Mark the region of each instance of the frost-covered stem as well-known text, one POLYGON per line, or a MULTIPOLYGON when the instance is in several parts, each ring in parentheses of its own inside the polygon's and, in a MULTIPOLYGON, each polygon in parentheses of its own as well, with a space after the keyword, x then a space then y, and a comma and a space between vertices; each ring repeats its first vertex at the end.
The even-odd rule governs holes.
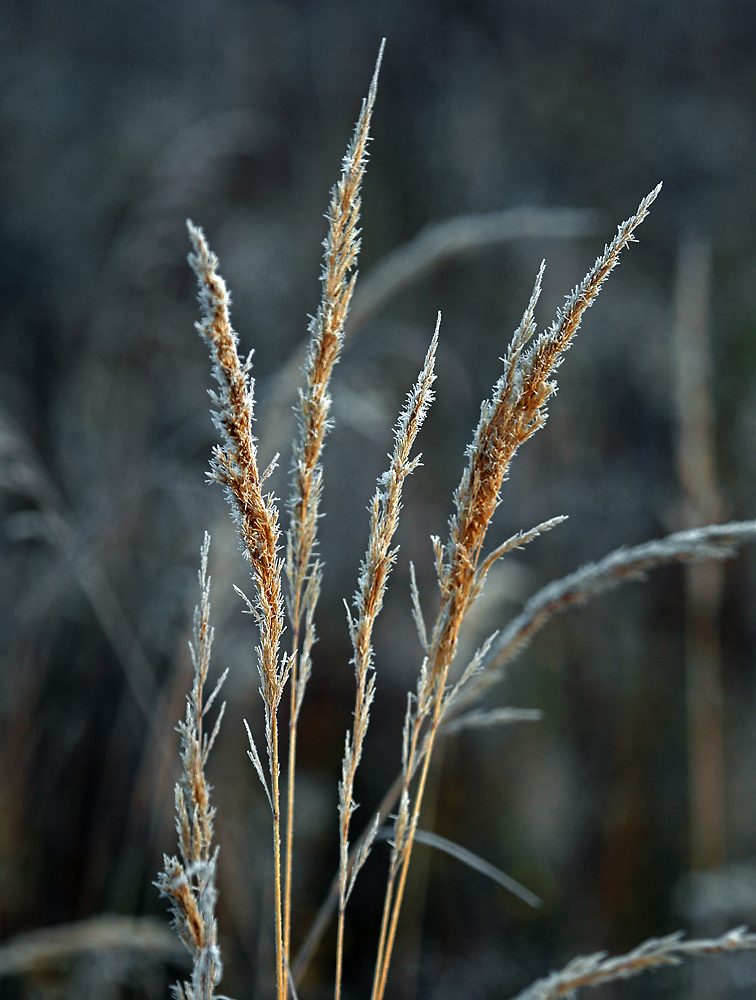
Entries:
POLYGON ((382 931, 377 960, 372 1000, 383 998, 414 839, 433 748, 442 713, 447 680, 464 617, 481 590, 493 559, 481 557, 489 523, 500 501, 500 491, 515 453, 547 420, 546 404, 557 388, 552 377, 577 332, 583 314, 594 302, 604 281, 617 264, 622 249, 632 241, 635 228, 644 220, 661 184, 642 201, 634 214, 622 225, 579 285, 572 291, 550 327, 527 346, 535 331, 534 311, 541 290, 542 267, 528 306, 504 358, 504 371, 494 387, 491 399, 483 403, 478 425, 468 452, 468 462, 455 495, 455 506, 446 547, 434 540, 441 601, 429 648, 418 679, 416 709, 407 726, 412 729, 411 749, 403 758, 404 780, 391 866, 399 865, 399 877, 395 888, 391 871, 384 906, 385 943, 382 931), (427 746, 413 805, 409 806, 410 779, 417 766, 414 757, 421 745, 420 728, 427 729, 427 746), (391 918, 385 917, 390 895, 391 918))
POLYGON ((756 934, 749 933, 745 927, 734 928, 717 939, 683 940, 682 931, 659 939, 649 939, 631 952, 621 956, 609 957, 603 952, 574 959, 563 969, 537 981, 516 996, 515 1000, 559 1000, 563 997, 571 997, 578 989, 636 976, 645 971, 663 966, 678 965, 684 956, 724 954, 744 950, 756 949, 756 934))
POLYGON ((271 757, 271 788, 273 803, 274 886, 276 935, 276 979, 278 1000, 286 1000, 288 992, 284 966, 281 860, 281 836, 278 746, 278 725, 277 714, 272 716, 271 757))
POLYGON ((187 222, 194 252, 188 258, 198 280, 202 320, 196 327, 210 349, 214 376, 220 387, 219 393, 210 393, 216 408, 213 415, 222 443, 213 450, 210 478, 225 487, 242 553, 249 562, 255 590, 251 601, 239 590, 259 628, 260 640, 256 652, 266 724, 266 737, 271 784, 268 794, 273 815, 275 880, 277 1000, 286 1000, 287 986, 284 971, 282 928, 278 736, 277 714, 289 673, 290 659, 280 655, 280 641, 284 625, 281 580, 282 565, 278 556, 280 535, 277 508, 272 497, 263 493, 261 488, 275 466, 275 461, 261 474, 258 467, 256 442, 251 432, 254 406, 253 381, 250 375, 251 355, 242 365, 237 352, 237 336, 230 323, 230 300, 224 281, 217 271, 217 257, 210 250, 202 230, 187 222))
POLYGON ((356 691, 353 729, 346 737, 339 796, 340 834, 339 899, 335 1000, 340 1000, 345 911, 357 874, 367 858, 377 827, 376 823, 355 857, 351 861, 349 840, 351 821, 356 805, 353 799, 355 776, 361 760, 375 688, 372 636, 376 620, 381 609, 388 580, 398 550, 391 545, 399 522, 403 483, 419 463, 419 457, 410 459, 411 451, 433 397, 434 370, 440 323, 440 316, 421 371, 394 429, 395 444, 388 471, 381 477, 371 505, 371 526, 367 552, 360 571, 359 588, 354 601, 355 613, 348 616, 354 653, 352 661, 355 669, 356 691))
MULTIPOLYGON (((341 178, 332 190, 323 265, 321 302, 310 324, 310 342, 304 367, 306 385, 299 395, 299 429, 294 448, 286 570, 289 583, 293 637, 292 641, 284 895, 284 952, 288 962, 290 950, 293 839, 298 716, 310 670, 309 659, 300 652, 304 614, 308 609, 311 622, 318 588, 310 589, 309 584, 318 571, 314 556, 322 486, 321 456, 325 437, 330 427, 330 379, 343 344, 345 323, 357 276, 356 267, 360 245, 358 224, 361 204, 360 190, 367 163, 370 124, 377 91, 377 82, 385 41, 381 45, 368 95, 363 104, 349 147, 344 158, 341 178)), ((314 641, 314 625, 310 624, 311 633, 304 644, 309 648, 314 641)))
MULTIPOLYGON (((422 767, 415 794, 414 806, 407 836, 407 841, 402 854, 400 870, 393 899, 387 894, 388 904, 391 908, 391 917, 388 921, 386 906, 382 920, 381 937, 385 940, 377 989, 374 994, 378 999, 383 997, 397 929, 415 836, 419 823, 420 813, 429 771, 430 762, 438 729, 442 700, 438 698, 435 705, 433 719, 425 741, 422 767)), ((391 876, 392 889, 396 876, 391 876)))
POLYGON ((210 580, 206 572, 210 537, 206 534, 202 549, 200 574, 201 600, 195 611, 193 637, 190 647, 194 673, 192 688, 188 696, 185 719, 177 725, 181 738, 182 777, 175 787, 176 821, 180 857, 164 857, 164 866, 156 884, 161 894, 170 900, 174 925, 180 938, 192 956, 193 964, 192 981, 174 986, 174 992, 178 1000, 213 1000, 216 986, 223 973, 215 919, 217 850, 212 850, 214 811, 210 804, 210 789, 205 776, 205 765, 218 733, 226 704, 221 708, 211 734, 204 733, 203 720, 223 685, 227 672, 222 675, 211 695, 205 700, 204 688, 209 668, 213 631, 209 625, 209 598, 210 580))

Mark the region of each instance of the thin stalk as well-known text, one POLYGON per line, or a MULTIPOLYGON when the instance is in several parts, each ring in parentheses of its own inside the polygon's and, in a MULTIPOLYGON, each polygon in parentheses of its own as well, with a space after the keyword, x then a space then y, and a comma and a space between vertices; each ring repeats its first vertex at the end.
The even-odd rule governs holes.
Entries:
MULTIPOLYGON (((681 532, 628 549, 620 548, 596 563, 587 564, 564 578, 550 583, 530 598, 523 609, 500 634, 492 636, 482 649, 476 671, 465 670, 470 680, 457 694, 452 690, 446 697, 440 736, 447 733, 446 725, 467 711, 494 685, 501 682, 504 670, 524 649, 537 633, 556 615, 583 604, 627 582, 643 580, 649 571, 671 564, 731 558, 740 546, 756 539, 756 521, 715 525, 692 531, 681 532)), ((337 907, 339 878, 337 872, 291 968, 296 983, 300 981, 337 907)), ((401 796, 405 777, 401 770, 385 794, 376 813, 379 825, 383 824, 401 796)), ((350 849, 350 861, 362 846, 370 829, 370 824, 350 849)), ((423 743, 417 763, 424 758, 425 748, 423 743)))
POLYGON ((335 1000, 340 1000, 345 916, 346 907, 356 878, 368 855, 378 826, 374 822, 362 847, 350 862, 349 840, 351 821, 356 805, 353 798, 355 778, 362 756, 375 690, 372 637, 376 620, 381 610, 390 572, 395 562, 398 549, 391 547, 399 521, 403 484, 419 463, 419 457, 410 458, 413 446, 433 397, 434 369, 440 322, 440 315, 423 367, 394 428, 395 443, 388 471, 380 477, 371 506, 371 522, 368 548, 360 569, 358 590, 354 602, 355 616, 349 615, 349 624, 354 654, 352 660, 355 669, 356 689, 353 729, 346 736, 339 795, 340 836, 339 903, 337 938, 337 966, 335 1000))
MULTIPOLYGON (((371 1000, 375 1000, 384 991, 388 964, 385 959, 390 926, 393 922, 392 911, 397 870, 395 857, 393 853, 387 881, 375 967, 374 978, 371 1000)), ((418 745, 421 720, 416 719, 412 729, 407 759, 408 763, 400 776, 401 784, 396 798, 404 803, 409 801, 409 787, 417 766, 426 759, 427 752, 430 748, 428 741, 424 740, 418 756, 418 745)), ((395 850, 401 849, 396 838, 395 850)), ((397 786, 396 781, 391 791, 397 786)))
POLYGON ((340 1000, 341 996, 341 991, 343 971, 343 963, 344 941, 345 922, 343 918, 343 909, 340 905, 339 910, 339 918, 337 924, 336 968, 335 975, 335 985, 334 992, 335 1000, 340 1000))
POLYGON ((290 955, 291 910, 292 876, 293 837, 294 803, 295 799, 297 736, 297 697, 298 677, 300 604, 301 589, 296 592, 293 619, 295 623, 292 647, 290 682, 290 706, 287 785, 287 806, 285 840, 285 864, 283 934, 283 951, 288 963, 290 955))
POLYGON ((392 955, 401 907, 415 838, 414 834, 418 827, 421 808, 430 766, 430 762, 438 729, 442 703, 440 697, 436 702, 432 724, 428 734, 427 745, 415 798, 415 803, 407 843, 403 853, 398 883, 393 903, 392 914, 383 957, 379 985, 375 1000, 382 1000, 385 990, 388 971, 392 955))
POLYGON ((391 872, 388 879, 384 902, 378 946, 371 1000, 375 1000, 380 990, 385 989, 384 957, 389 926, 395 879, 395 874, 391 872))
POLYGON ((272 754, 271 763, 271 785, 273 804, 274 879, 276 933, 275 937, 276 949, 276 970, 277 1000, 287 1000, 287 983, 284 967, 283 926, 281 863, 281 846, 280 799, 278 771, 278 724, 277 715, 273 713, 271 743, 272 754))
POLYGON ((504 359, 504 371, 494 387, 491 399, 483 402, 479 423, 468 451, 468 462, 455 495, 455 512, 450 520, 448 541, 445 547, 435 538, 436 569, 441 595, 440 607, 418 681, 414 710, 409 702, 405 726, 403 760, 404 783, 398 816, 383 918, 385 924, 388 910, 392 911, 379 945, 372 1000, 383 1000, 400 911, 434 743, 446 703, 445 692, 450 667, 455 655, 459 632, 466 613, 480 593, 489 569, 507 547, 500 547, 483 559, 483 548, 490 521, 500 501, 500 491, 515 452, 547 421, 547 403, 557 387, 551 378, 576 334, 583 313, 594 301, 604 281, 616 265, 623 248, 633 239, 633 231, 642 222, 659 190, 659 186, 641 202, 635 214, 618 228, 616 236, 568 298, 550 328, 528 345, 536 329, 534 313, 541 289, 542 264, 528 305, 504 359), (421 731, 428 719, 424 759, 412 807, 408 796, 421 731), (398 865, 400 878, 394 888, 394 872, 398 865))
POLYGON ((381 45, 370 87, 344 159, 341 177, 331 192, 323 267, 321 300, 316 314, 310 322, 310 341, 304 366, 305 384, 299 395, 298 435, 294 446, 286 568, 291 598, 290 613, 293 635, 290 663, 291 684, 289 729, 285 850, 283 945, 287 963, 290 955, 293 849, 298 717, 310 671, 309 651, 315 640, 313 613, 318 598, 320 570, 315 553, 322 486, 321 458, 325 437, 331 425, 329 383, 343 344, 345 323, 354 289, 360 244, 358 224, 361 206, 360 194, 368 157, 369 128, 377 91, 377 81, 386 39, 381 45), (306 618, 303 647, 301 651, 303 618, 306 618))

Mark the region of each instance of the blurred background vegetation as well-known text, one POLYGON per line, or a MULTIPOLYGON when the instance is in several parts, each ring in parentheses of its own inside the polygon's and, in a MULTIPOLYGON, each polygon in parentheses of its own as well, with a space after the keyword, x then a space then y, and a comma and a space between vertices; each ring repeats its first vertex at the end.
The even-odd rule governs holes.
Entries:
MULTIPOLYGON (((300 725, 299 853, 294 944, 301 940, 336 868, 336 779, 354 692, 342 598, 351 596, 367 534, 366 504, 385 461, 393 420, 425 353, 439 308, 443 314, 437 402, 420 439, 425 462, 407 488, 399 563, 378 636, 378 698, 357 791, 366 819, 397 771, 404 692, 414 686, 420 651, 409 615, 409 559, 414 560, 427 607, 435 601, 429 534, 443 535, 466 444, 543 256, 548 264, 538 318, 543 326, 621 222, 660 179, 665 188, 566 358, 547 428, 516 458, 491 542, 559 513, 570 520, 505 564, 482 604, 469 647, 507 620, 536 588, 613 549, 681 528, 706 509, 724 519, 756 516, 756 8, 750 0, 585 0, 372 0, 160 0, 6 0, 0 7, 0 451, 3 485, 0 536, 0 936, 107 914, 167 918, 151 880, 174 845, 172 787, 179 768, 175 732, 189 678, 187 646, 202 533, 211 530, 216 671, 231 666, 226 720, 211 763, 221 848, 219 921, 229 996, 268 996, 271 976, 268 809, 245 754, 242 717, 260 728, 253 632, 230 585, 247 581, 219 490, 203 483, 214 433, 208 413, 209 364, 193 325, 197 312, 184 219, 203 225, 233 294, 234 320, 245 352, 254 347, 262 462, 283 451, 276 493, 287 497, 289 404, 275 406, 278 371, 295 356, 317 302, 324 211, 383 36, 387 37, 364 194, 362 274, 433 221, 518 207, 593 209, 587 235, 511 239, 448 260, 396 295, 354 334, 336 374, 321 537, 326 576, 313 678, 300 725), (682 480, 674 330, 688 303, 710 338, 713 475, 696 498, 682 480)), ((577 953, 624 946, 681 927, 709 933, 756 917, 756 674, 756 553, 747 551, 708 586, 705 611, 690 610, 693 585, 681 569, 668 569, 552 623, 514 667, 490 703, 544 708, 543 722, 462 735, 447 742, 424 823, 515 875, 545 900, 536 912, 451 859, 419 846, 390 995, 438 998, 504 996, 577 953), (710 655, 721 662, 725 795, 707 847, 691 848, 686 710, 695 619, 716 624, 710 655), (721 870, 718 880, 690 882, 690 865, 721 870)), ((4 969, 0 996, 163 996, 181 958, 161 951, 106 951, 4 969)), ((372 966, 387 853, 379 844, 350 905, 346 974, 349 995, 364 995, 372 966)), ((300 996, 326 996, 332 977, 331 941, 316 955, 300 996)), ((715 970, 729 990, 753 990, 756 968, 746 960, 715 970)), ((689 980, 674 972, 626 988, 677 994, 689 980)), ((702 735, 704 758, 717 759, 717 726, 702 735)))

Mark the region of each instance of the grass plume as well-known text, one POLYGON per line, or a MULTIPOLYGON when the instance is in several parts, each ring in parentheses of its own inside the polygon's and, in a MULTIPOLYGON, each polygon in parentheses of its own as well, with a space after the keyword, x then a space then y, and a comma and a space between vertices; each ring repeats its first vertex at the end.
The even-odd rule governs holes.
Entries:
POLYGON ((215 811, 210 802, 210 789, 205 776, 206 762, 218 734, 225 707, 224 703, 209 736, 204 730, 204 718, 212 706, 227 676, 227 671, 220 678, 210 696, 205 699, 204 688, 208 675, 213 635, 209 622, 210 606, 209 602, 210 582, 207 566, 210 539, 206 533, 201 554, 200 582, 201 600, 195 611, 193 641, 190 647, 194 671, 192 688, 187 698, 186 717, 178 725, 181 741, 182 776, 175 787, 176 824, 180 857, 165 857, 163 870, 156 885, 171 904, 175 929, 193 959, 192 981, 175 986, 176 1000, 213 1000, 216 987, 222 976, 222 965, 215 917, 217 850, 213 844, 213 820, 215 811))
POLYGON ((328 230, 324 245, 321 301, 310 325, 310 340, 303 370, 305 385, 298 393, 298 434, 293 448, 290 526, 287 536, 286 570, 289 587, 289 613, 292 627, 291 682, 287 792, 283 952, 289 958, 290 941, 297 734, 298 719, 311 669, 310 653, 315 640, 314 614, 319 595, 322 570, 315 556, 322 490, 321 456, 325 437, 330 427, 329 415, 332 403, 329 384, 343 344, 346 320, 357 277, 356 268, 360 245, 358 225, 361 205, 360 190, 366 167, 370 124, 377 91, 377 83, 386 40, 381 45, 371 84, 343 162, 341 178, 332 191, 328 215, 328 230), (304 624, 304 642, 299 649, 304 624))
MULTIPOLYGON (((341 1000, 347 902, 376 837, 392 839, 372 988, 372 1000, 384 1000, 414 844, 419 841, 443 850, 532 902, 535 896, 482 858, 419 825, 429 770, 438 741, 464 729, 539 718, 538 710, 479 709, 479 700, 530 640, 556 614, 665 563, 724 559, 756 536, 756 521, 707 526, 613 553, 540 590, 504 629, 488 637, 461 671, 455 663, 461 629, 495 562, 557 526, 564 518, 555 516, 487 551, 486 538, 515 454, 546 422, 556 374, 583 318, 660 192, 659 184, 639 204, 565 301, 550 326, 538 335, 535 316, 544 270, 542 263, 523 317, 501 361, 504 367, 482 407, 454 497, 446 542, 432 538, 438 589, 437 610, 430 629, 426 629, 417 582, 411 570, 411 610, 423 651, 416 686, 408 695, 401 747, 396 748, 402 770, 359 837, 352 839, 355 779, 363 755, 376 684, 374 630, 398 550, 395 543, 404 482, 420 463, 412 450, 433 396, 440 318, 420 372, 395 425, 393 451, 371 503, 368 548, 359 570, 357 593, 347 614, 356 687, 353 723, 345 737, 338 801, 339 871, 296 960, 291 959, 297 725, 312 667, 316 610, 323 573, 316 540, 323 487, 322 451, 331 423, 330 383, 343 346, 357 274, 361 191, 383 46, 330 202, 319 306, 310 323, 293 454, 285 560, 280 557, 281 537, 276 501, 262 489, 278 458, 261 474, 252 429, 254 402, 251 357, 240 359, 229 313, 229 295, 202 230, 189 223, 193 251, 189 259, 198 280, 202 319, 196 326, 209 347, 219 391, 212 394, 221 442, 213 451, 210 477, 225 488, 241 549, 251 568, 253 593, 242 596, 259 629, 257 660, 264 714, 267 768, 249 731, 249 753, 272 812, 277 999, 292 993, 330 918, 337 912, 334 1000, 341 1000), (291 681, 285 835, 281 818, 279 708, 291 681), (291 647, 283 652, 285 573, 291 647), (395 808, 390 834, 383 825, 395 808)), ((210 643, 206 540, 202 553, 202 600, 195 619, 194 681, 181 731, 183 774, 176 791, 180 859, 167 859, 158 887, 170 899, 178 932, 194 958, 193 980, 176 988, 180 998, 211 1000, 222 971, 214 915, 217 852, 212 849, 212 812, 204 770, 221 718, 207 738, 202 721, 226 676, 204 702, 210 643)), ((683 941, 680 935, 650 940, 626 956, 610 960, 603 954, 579 959, 529 988, 517 1000, 555 1000, 578 989, 679 961, 686 954, 714 954, 756 946, 756 937, 740 929, 713 940, 683 941)), ((420 249, 407 280, 430 262, 478 239, 462 233, 420 249)), ((395 272, 398 259, 371 307, 376 308, 402 280, 395 272)))
MULTIPOLYGON (((251 429, 254 406, 253 381, 250 375, 251 355, 242 364, 237 353, 237 337, 230 323, 229 296, 224 282, 217 272, 217 258, 209 249, 202 230, 187 223, 194 250, 188 259, 197 276, 203 321, 197 324, 198 331, 208 344, 214 364, 213 372, 221 391, 211 394, 215 406, 214 419, 223 443, 215 447, 211 463, 211 478, 225 487, 242 553, 251 566, 255 594, 251 600, 239 590, 260 631, 257 659, 265 717, 265 731, 270 783, 266 789, 272 812, 275 879, 276 961, 277 994, 280 998, 286 994, 281 876, 281 837, 278 711, 288 676, 290 660, 280 654, 280 641, 284 626, 278 511, 272 498, 262 493, 262 486, 274 467, 275 460, 262 475, 258 469, 256 444, 251 429)), ((257 750, 250 736, 251 752, 259 760, 257 750)))

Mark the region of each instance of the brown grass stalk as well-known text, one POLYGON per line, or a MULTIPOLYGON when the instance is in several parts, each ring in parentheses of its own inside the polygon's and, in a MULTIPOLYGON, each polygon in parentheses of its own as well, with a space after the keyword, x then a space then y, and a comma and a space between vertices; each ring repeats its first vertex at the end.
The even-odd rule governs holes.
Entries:
MULTIPOLYGON (((330 424, 330 380, 343 345, 347 315, 355 288, 361 187, 383 46, 329 208, 320 305, 311 325, 294 451, 285 566, 279 555, 278 510, 262 487, 275 463, 261 475, 252 431, 253 399, 250 359, 241 362, 230 321, 228 293, 201 230, 188 223, 195 253, 189 257, 198 279, 203 317, 197 328, 209 345, 220 390, 214 397, 221 444, 214 449, 210 476, 226 488, 242 551, 250 563, 255 593, 245 600, 260 629, 257 657, 265 719, 267 774, 251 734, 249 754, 270 804, 273 821, 276 975, 277 1000, 291 993, 333 909, 337 909, 335 1000, 341 1000, 346 906, 380 826, 398 801, 372 988, 372 1000, 384 998, 414 843, 423 838, 486 871, 492 867, 463 848, 418 827, 436 740, 460 729, 536 717, 537 712, 500 709, 469 711, 538 630, 557 613, 666 562, 726 558, 739 545, 756 537, 756 521, 698 528, 630 549, 621 549, 536 593, 504 631, 487 638, 469 665, 451 675, 462 625, 496 560, 556 526, 563 518, 553 518, 485 552, 486 536, 515 452, 545 423, 556 372, 588 309, 661 189, 655 188, 617 232, 546 331, 536 337, 535 310, 541 288, 543 264, 525 313, 503 359, 504 371, 483 405, 458 488, 446 543, 433 539, 440 599, 433 627, 427 635, 413 571, 411 583, 413 614, 425 656, 404 719, 401 773, 362 835, 351 844, 355 777, 363 755, 375 685, 373 634, 397 551, 394 545, 404 481, 419 463, 410 454, 432 396, 438 324, 420 374, 395 427, 393 454, 372 501, 368 550, 361 566, 353 610, 347 609, 356 683, 354 724, 346 735, 339 794, 339 869, 331 891, 296 961, 290 970, 297 724, 309 675, 322 570, 316 551, 322 487, 321 453, 330 424), (280 813, 278 713, 285 686, 291 676, 286 834, 283 845, 280 813), (293 642, 289 656, 281 652, 284 604, 280 582, 286 568, 293 642)), ((194 978, 178 988, 179 1000, 212 1000, 221 970, 214 915, 216 855, 211 852, 213 814, 203 770, 219 724, 207 738, 201 723, 218 690, 203 704, 210 645, 206 542, 201 573, 203 598, 195 620, 195 679, 181 731, 184 771, 176 793, 180 858, 167 859, 158 885, 172 901, 177 928, 194 959, 194 978)), ((684 942, 679 935, 647 942, 628 955, 608 960, 604 954, 579 959, 531 987, 517 1000, 554 1000, 577 989, 678 961, 683 954, 704 954, 756 947, 756 937, 737 929, 717 940, 684 942)), ((437 259, 481 236, 478 221, 473 232, 451 230, 420 243, 413 267, 404 259, 411 279, 423 261, 437 259)), ((394 272, 386 288, 397 288, 402 276, 394 272)))
POLYGON ((355 775, 361 760, 375 689, 372 636, 376 620, 381 609, 388 579, 398 551, 392 544, 399 521, 403 483, 419 464, 419 457, 410 459, 411 451, 433 397, 432 386, 436 377, 434 371, 440 324, 440 316, 423 366, 394 430, 395 443, 389 470, 381 477, 371 505, 371 519, 368 549, 360 570, 358 590, 354 602, 354 615, 348 614, 356 683, 356 694, 353 729, 346 736, 341 781, 339 786, 340 850, 335 999, 339 1000, 341 993, 345 913, 355 880, 368 855, 378 828, 377 816, 356 853, 351 859, 349 838, 352 815, 357 807, 353 799, 355 775))
POLYGON ((242 365, 237 352, 237 337, 230 323, 229 298, 224 281, 217 272, 217 258, 209 249, 202 231, 189 222, 188 226, 194 249, 189 259, 198 279, 203 321, 196 327, 209 346, 220 391, 212 394, 215 405, 214 420, 221 434, 222 444, 214 448, 210 478, 224 486, 231 509, 242 553, 250 563, 254 587, 254 600, 249 600, 238 588, 259 628, 260 640, 257 649, 257 662, 264 708, 270 787, 264 781, 256 748, 250 736, 250 752, 269 799, 273 818, 276 978, 278 999, 283 1000, 287 990, 284 968, 281 872, 281 829, 280 816, 278 711, 289 672, 289 658, 280 655, 280 641, 284 623, 279 540, 278 512, 271 496, 262 494, 262 486, 275 466, 275 460, 262 475, 258 470, 256 445, 251 428, 253 413, 253 381, 250 376, 251 354, 242 365))
POLYGON ((321 456, 325 437, 330 427, 329 415, 331 407, 329 384, 343 344, 346 319, 355 286, 357 261, 360 245, 358 225, 361 205, 360 190, 367 163, 370 124, 377 91, 377 81, 386 40, 381 45, 368 95, 363 104, 343 165, 341 178, 331 193, 322 277, 321 302, 310 324, 310 340, 304 366, 305 387, 299 391, 298 434, 294 447, 286 569, 289 587, 289 612, 292 625, 291 681, 287 789, 284 898, 284 953, 288 961, 290 950, 293 842, 297 738, 297 725, 311 666, 310 651, 315 640, 314 614, 320 590, 321 569, 315 555, 322 488, 321 456), (304 641, 300 649, 304 623, 304 641))
POLYGON ((482 550, 489 523, 499 502, 501 487, 515 452, 546 422, 546 403, 557 387, 551 378, 578 329, 583 312, 592 304, 603 284, 660 190, 660 184, 641 202, 635 214, 619 227, 617 235, 569 297, 550 329, 539 336, 529 351, 524 351, 535 330, 534 311, 541 290, 542 265, 530 301, 504 359, 505 371, 495 386, 491 400, 483 403, 479 424, 469 451, 469 460, 455 497, 456 511, 451 520, 449 539, 444 550, 438 540, 434 541, 441 601, 428 652, 419 677, 415 707, 409 706, 405 725, 404 782, 400 797, 395 840, 386 892, 373 989, 373 1000, 383 1000, 406 880, 434 743, 442 715, 447 679, 464 616, 482 587, 489 562, 481 563, 482 550), (427 731, 427 745, 413 802, 409 790, 423 733, 427 731))
POLYGON ((682 933, 676 933, 660 939, 649 939, 628 954, 616 957, 608 957, 603 952, 574 959, 564 969, 536 982, 516 996, 515 1000, 559 1000, 563 997, 571 997, 579 989, 633 977, 645 971, 665 966, 679 965, 684 956, 711 955, 756 948, 756 935, 741 927, 731 930, 717 939, 684 940, 682 933))
POLYGON ((209 537, 206 533, 201 555, 200 583, 201 600, 194 617, 194 634, 191 650, 194 673, 192 689, 187 699, 186 717, 178 724, 182 745, 182 775, 175 787, 176 820, 180 857, 164 857, 164 867, 156 884, 162 894, 170 900, 176 931, 193 958, 192 981, 177 985, 174 992, 178 1000, 213 1000, 216 986, 223 974, 215 917, 217 850, 213 848, 213 820, 215 811, 210 804, 209 788, 205 775, 205 766, 219 730, 225 707, 221 708, 212 731, 208 736, 204 731, 204 718, 217 696, 228 674, 222 675, 211 695, 205 700, 204 687, 208 674, 213 634, 209 624, 209 598, 210 580, 207 573, 209 537))
MULTIPOLYGON (((692 870, 715 869, 725 864, 727 840, 725 747, 720 619, 724 578, 722 565, 716 562, 687 566, 685 588, 685 642, 688 745, 689 835, 690 859, 692 870)), ((711 391, 712 371, 710 322, 712 254, 709 241, 690 238, 681 243, 677 266, 673 358, 676 380, 678 477, 683 495, 684 526, 692 528, 720 519, 725 506, 718 482, 714 410, 711 391)))
MULTIPOLYGON (((479 715, 470 710, 493 687, 502 682, 506 669, 555 615, 579 606, 627 582, 644 580, 650 570, 677 563, 690 563, 713 560, 718 562, 736 555, 738 546, 756 540, 756 520, 709 526, 699 529, 674 533, 662 539, 616 550, 597 562, 591 563, 537 591, 505 629, 491 636, 445 698, 438 737, 451 735, 470 725, 479 724, 479 715)), ((339 879, 338 872, 292 965, 293 977, 299 982, 337 907, 339 879)), ((400 773, 385 794, 376 812, 378 825, 382 825, 395 807, 402 790, 404 775, 400 773)), ((350 864, 372 829, 374 819, 350 848, 350 864)), ((425 759, 428 743, 424 743, 417 755, 418 763, 425 759)), ((494 710, 485 716, 495 716, 499 711, 508 714, 511 710, 494 710)))

